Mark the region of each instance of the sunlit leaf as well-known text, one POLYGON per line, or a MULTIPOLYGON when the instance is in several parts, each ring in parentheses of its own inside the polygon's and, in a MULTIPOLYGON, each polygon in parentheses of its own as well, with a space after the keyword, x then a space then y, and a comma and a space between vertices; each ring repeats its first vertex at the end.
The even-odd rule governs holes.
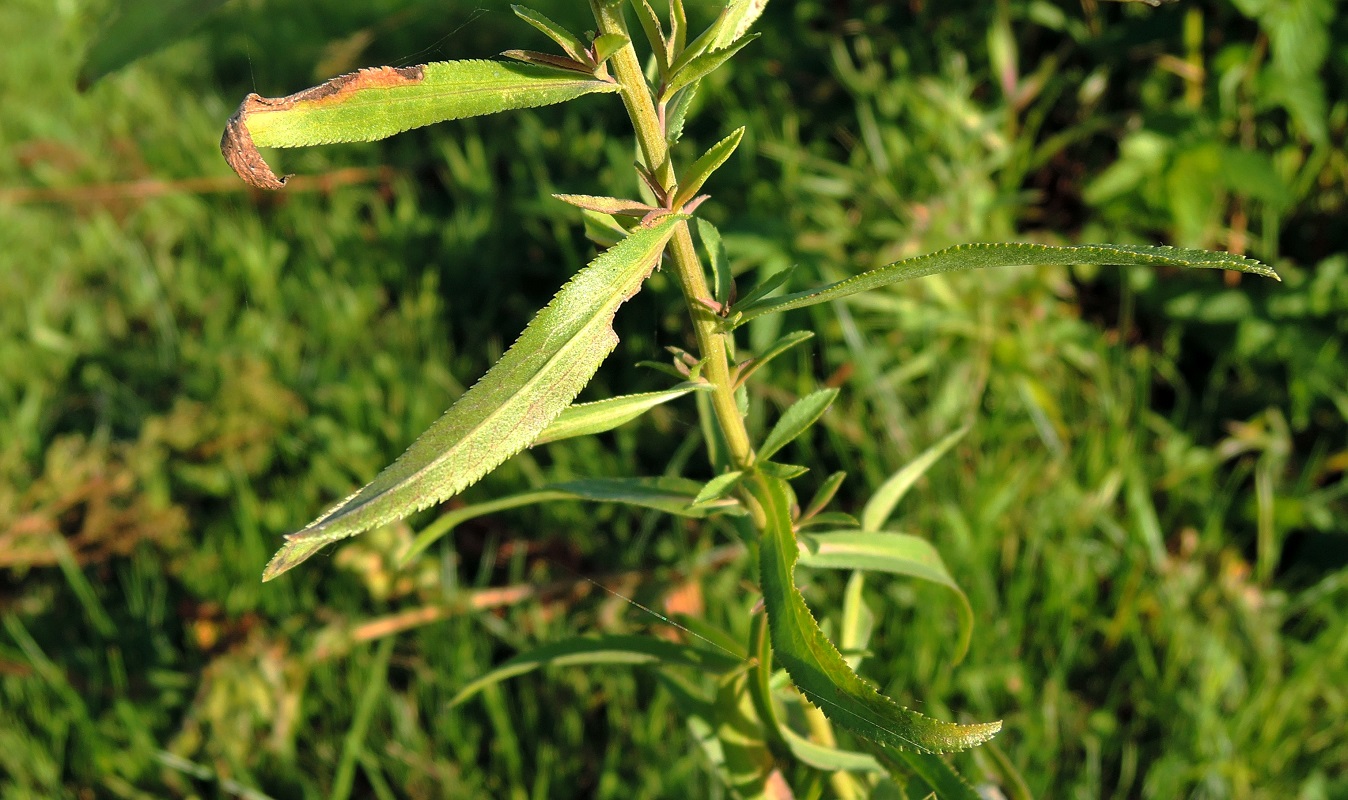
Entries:
POLYGON ((967 426, 948 435, 904 466, 882 484, 864 506, 860 519, 861 527, 868 530, 880 530, 888 520, 897 505, 914 483, 923 476, 930 467, 968 432, 967 426))
POLYGON ((831 388, 814 392, 800 399, 785 412, 764 440, 758 451, 759 458, 766 460, 787 444, 801 435, 818 420, 837 397, 840 390, 831 388))
POLYGON ((569 406, 545 429, 532 444, 538 445, 581 436, 592 435, 609 431, 636 419, 655 407, 696 390, 710 388, 705 385, 685 384, 679 388, 661 391, 616 397, 594 402, 569 406))
POLYGON ((83 88, 135 61, 183 38, 200 26, 215 9, 227 0, 121 0, 108 24, 95 35, 80 70, 79 83, 83 88))

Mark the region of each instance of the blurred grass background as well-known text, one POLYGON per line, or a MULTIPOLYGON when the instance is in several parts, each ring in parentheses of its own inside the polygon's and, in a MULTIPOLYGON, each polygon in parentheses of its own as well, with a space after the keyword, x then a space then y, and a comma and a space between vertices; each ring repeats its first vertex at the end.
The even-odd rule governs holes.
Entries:
MULTIPOLYGON (((564 503, 477 520, 408 572, 391 563, 434 511, 354 540, 264 588, 259 573, 280 539, 387 464, 498 356, 558 286, 593 255, 576 215, 551 192, 635 193, 621 106, 603 99, 419 130, 383 143, 281 152, 281 168, 304 176, 278 196, 246 192, 217 155, 222 124, 247 91, 281 96, 357 66, 474 57, 545 43, 502 4, 234 0, 193 36, 78 93, 79 60, 108 11, 99 2, 9 0, 0 6, 0 738, 0 797, 725 797, 655 679, 643 672, 562 670, 523 677, 457 710, 445 706, 459 686, 519 649, 579 631, 651 631, 656 620, 575 580, 579 571, 653 606, 689 610, 741 631, 756 600, 744 560, 718 561, 729 531, 626 510, 564 503)), ((797 288, 966 240, 1123 241, 1234 249, 1277 265, 1283 284, 1205 274, 1027 269, 934 278, 750 326, 746 343, 763 345, 788 326, 820 333, 796 358, 775 361, 752 401, 756 426, 823 380, 846 390, 838 406, 790 460, 815 467, 802 486, 847 469, 840 507, 853 510, 894 469, 960 424, 975 427, 899 509, 902 528, 934 540, 979 615, 969 660, 951 668, 955 610, 940 590, 896 579, 868 582, 880 626, 867 674, 904 703, 938 715, 1007 720, 998 744, 1038 796, 1050 798, 1348 798, 1348 322, 1347 17, 1333 0, 1189 0, 1155 9, 1090 0, 931 3, 803 0, 770 4, 760 40, 706 86, 679 155, 686 160, 739 124, 750 130, 738 155, 713 181, 704 213, 722 227, 742 287, 795 263, 797 288)), ((691 403, 682 403, 608 436, 525 452, 464 495, 471 501, 585 475, 708 474, 691 403)), ((660 275, 618 317, 623 343, 584 396, 660 388, 662 376, 633 365, 688 343, 675 287, 660 275)), ((815 574, 806 593, 825 621, 838 610, 841 582, 815 574)), ((583 30, 583 4, 538 0, 534 6, 583 30)), ((987 751, 957 757, 966 774, 983 781, 987 751)), ((709 22, 708 3, 689 3, 695 22, 709 22)))

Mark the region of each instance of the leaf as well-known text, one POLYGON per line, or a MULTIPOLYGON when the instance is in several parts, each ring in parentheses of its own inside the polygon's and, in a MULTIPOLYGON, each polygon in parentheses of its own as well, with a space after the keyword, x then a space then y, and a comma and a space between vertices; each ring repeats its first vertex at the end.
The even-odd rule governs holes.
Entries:
POLYGON ((768 295, 786 283, 796 270, 798 265, 794 264, 771 274, 752 289, 731 308, 732 313, 738 314, 743 307, 752 307, 768 295))
POLYGON ((758 451, 758 457, 765 461, 787 444, 799 436, 819 419, 840 393, 838 389, 831 388, 814 392, 798 400, 785 412, 767 436, 758 451))
POLYGON ((799 735, 783 725, 781 732, 793 756, 802 762, 817 769, 829 772, 846 771, 869 773, 885 771, 878 761, 869 754, 844 750, 815 743, 799 735))
POLYGON ((519 5, 512 5, 511 9, 516 15, 547 36, 560 46, 566 54, 576 61, 583 63, 587 63, 593 68, 587 47, 581 39, 539 12, 519 5))
POLYGON ((593 43, 596 62, 604 63, 615 53, 629 43, 629 39, 624 35, 617 33, 611 33, 598 36, 593 43))
POLYGON ((638 477, 634 478, 600 478, 551 484, 537 489, 449 510, 420 532, 400 563, 405 566, 413 561, 437 541, 450 533, 463 522, 492 513, 533 504, 571 500, 625 504, 662 511, 678 516, 700 518, 719 513, 744 513, 737 501, 730 499, 694 507, 694 501, 701 486, 695 481, 674 477, 638 477))
POLYGON ((533 441, 569 405, 618 342, 611 324, 619 306, 634 294, 653 269, 664 246, 682 216, 672 214, 648 228, 638 230, 583 269, 540 312, 503 357, 438 420, 371 483, 286 540, 263 574, 268 581, 302 562, 328 542, 352 536, 440 502, 467 487, 533 441))
POLYGON ((728 495, 744 476, 743 471, 732 471, 714 477, 703 486, 694 499, 692 505, 698 506, 718 500, 728 495))
POLYGON ((659 74, 662 79, 669 74, 670 60, 670 41, 665 35, 658 16, 648 0, 631 0, 631 4, 634 9, 655 57, 659 74))
POLYGON ((860 520, 862 528, 869 530, 881 530, 892 514, 894 509, 907 492, 939 458, 951 449, 970 429, 966 426, 948 435, 900 469, 880 486, 863 508, 860 520))
POLYGON ((974 622, 973 611, 966 595, 950 574, 939 554, 927 540, 912 535, 870 530, 846 530, 798 535, 802 547, 800 565, 813 568, 867 570, 914 577, 944 586, 955 592, 960 602, 960 631, 955 662, 961 661, 967 652, 974 622))
POLYGON ((900 752, 887 753, 887 760, 898 763, 903 771, 916 776, 927 786, 938 800, 982 800, 982 796, 943 759, 937 755, 915 752, 900 752))
POLYGON ((811 500, 801 515, 801 521, 816 517, 832 500, 846 478, 846 472, 840 471, 828 476, 820 486, 811 500))
POLYGON ((819 288, 786 295, 748 305, 743 301, 734 308, 739 314, 735 326, 764 315, 831 301, 891 284, 935 274, 984 268, 1011 266, 1096 264, 1107 265, 1228 269, 1277 279, 1276 272, 1260 262, 1237 255, 1182 248, 1101 244, 1097 245, 1055 246, 1021 243, 961 245, 926 255, 904 260, 819 288))
POLYGON ((711 267, 713 282, 714 299, 724 306, 729 303, 733 285, 733 277, 722 237, 718 229, 712 223, 700 218, 696 218, 698 235, 711 267))
POLYGON ((725 48, 704 53, 690 60, 683 68, 672 74, 660 94, 663 101, 668 101, 679 89, 699 81, 707 75, 716 70, 758 36, 758 33, 745 37, 725 48))
POLYGON ((500 55, 507 58, 542 67, 560 69, 581 74, 590 75, 592 71, 588 65, 570 58, 536 51, 514 49, 503 51, 500 55))
POLYGON ((78 81, 81 88, 87 88, 100 79, 187 36, 202 24, 210 14, 226 0, 121 0, 120 7, 113 18, 94 38, 81 66, 78 81))
POLYGON ((662 391, 622 396, 594 402, 569 406, 541 433, 532 446, 549 443, 571 438, 602 433, 616 428, 639 417, 652 408, 696 390, 710 389, 708 384, 685 384, 678 388, 662 391))
POLYGON ((668 103, 666 114, 666 135, 667 143, 671 146, 679 141, 683 134, 687 118, 693 102, 697 94, 698 84, 692 84, 675 93, 668 103))
POLYGON ((240 177, 257 188, 279 189, 284 183, 263 160, 257 147, 297 147, 342 142, 373 141, 437 122, 563 102, 589 93, 619 91, 618 84, 565 70, 524 64, 471 60, 433 63, 400 68, 382 67, 364 69, 282 98, 266 98, 250 93, 228 122, 220 147, 227 161, 240 177))
POLYGON ((740 127, 712 147, 691 165, 679 183, 679 191, 671 205, 675 209, 681 208, 696 196, 701 188, 714 172, 728 160, 740 143, 745 131, 745 127, 740 127))
POLYGON ((767 365, 770 361, 794 347, 813 338, 813 332, 807 331, 800 331, 787 334, 765 349, 761 355, 755 357, 742 367, 736 378, 736 387, 744 385, 755 372, 767 365))
POLYGON ((578 195, 568 194, 554 194, 553 197, 576 207, 602 214, 641 218, 660 209, 637 201, 601 196, 578 195))
POLYGON ((467 684, 450 700, 449 707, 456 707, 489 686, 543 667, 606 664, 651 665, 674 667, 688 667, 717 674, 729 672, 740 667, 743 662, 728 654, 647 636, 629 635, 605 635, 576 637, 548 644, 511 658, 495 669, 467 684))
POLYGON ((775 655, 802 694, 832 721, 871 740, 924 753, 939 753, 968 749, 992 738, 1001 728, 1001 722, 961 725, 939 721, 902 707, 876 691, 849 668, 838 651, 823 634, 794 583, 794 569, 799 550, 791 528, 788 488, 783 481, 759 475, 749 484, 766 519, 760 544, 760 576, 775 655))
POLYGON ((727 7, 726 23, 719 29, 716 39, 711 43, 711 49, 719 49, 729 46, 743 37, 764 11, 768 0, 731 0, 727 7))

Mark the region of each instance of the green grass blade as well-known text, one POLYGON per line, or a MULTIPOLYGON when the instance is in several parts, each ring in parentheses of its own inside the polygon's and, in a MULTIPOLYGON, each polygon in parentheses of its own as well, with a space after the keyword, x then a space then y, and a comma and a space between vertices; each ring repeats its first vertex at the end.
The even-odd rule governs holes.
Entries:
POLYGON ((327 542, 352 536, 442 501, 470 485, 532 442, 572 401, 618 342, 611 323, 619 306, 640 289, 681 216, 672 215, 647 228, 638 230, 578 273, 533 320, 509 351, 396 461, 377 476, 375 480, 300 531, 287 537, 288 541, 267 566, 263 580, 269 580, 297 565, 327 542))
POLYGON ((687 384, 682 387, 663 391, 621 396, 590 403, 572 405, 562 412, 539 436, 534 442, 534 446, 581 436, 592 435, 609 431, 638 418, 651 409, 696 390, 710 388, 706 385, 687 384))
POLYGON ((762 460, 766 460, 786 445, 802 434, 820 418, 837 397, 839 393, 839 389, 823 389, 810 394, 800 399, 785 412, 767 436, 758 451, 758 457, 762 460))
POLYGON ((958 596, 960 610, 960 631, 955 662, 962 660, 969 646, 974 620, 972 607, 966 595, 950 574, 936 549, 926 540, 912 535, 870 530, 850 530, 807 534, 802 533, 799 537, 803 546, 799 563, 806 567, 876 571, 914 577, 947 587, 958 596))
POLYGON ((577 637, 548 644, 514 657, 464 686, 450 701, 450 707, 458 706, 486 688, 508 679, 546 667, 606 664, 651 665, 666 667, 688 667, 717 674, 739 669, 743 662, 729 654, 647 636, 631 635, 606 635, 577 637))
POLYGON ((691 165, 679 183, 679 191, 671 207, 676 209, 680 208, 695 197, 698 192, 715 171, 727 161, 741 142, 745 131, 745 127, 740 127, 712 147, 691 165))
POLYGON ((571 71, 533 65, 474 60, 431 63, 401 68, 381 67, 364 69, 282 98, 266 98, 250 93, 229 121, 220 146, 228 162, 245 181, 260 188, 280 189, 285 179, 277 178, 258 153, 257 147, 285 148, 346 142, 379 140, 413 128, 444 121, 564 102, 589 93, 619 91, 616 84, 571 71))
POLYGON ((950 450, 970 430, 967 426, 948 435, 900 469, 880 486, 864 506, 860 519, 862 529, 875 531, 881 530, 892 514, 894 509, 908 491, 940 457, 950 450))
POLYGON ((94 39, 81 66, 78 80, 81 87, 87 87, 102 78, 190 34, 205 21, 210 13, 223 4, 226 0, 121 0, 117 13, 94 39))
POLYGON ((1237 255, 1192 249, 1102 244, 1097 245, 1055 246, 1020 243, 961 245, 933 253, 901 261, 819 288, 736 306, 736 326, 760 316, 827 302, 903 281, 943 273, 1004 266, 1099 264, 1104 265, 1224 269, 1277 278, 1273 270, 1260 262, 1237 255))
POLYGON ((767 521, 760 544, 762 589, 776 658, 806 698, 819 707, 832 722, 875 741, 924 753, 937 753, 963 750, 988 740, 1001 729, 1001 722, 961 725, 936 720, 902 707, 878 692, 850 669, 834 645, 825 637, 794 584, 794 570, 799 550, 792 530, 787 487, 782 481, 759 475, 750 485, 767 521))

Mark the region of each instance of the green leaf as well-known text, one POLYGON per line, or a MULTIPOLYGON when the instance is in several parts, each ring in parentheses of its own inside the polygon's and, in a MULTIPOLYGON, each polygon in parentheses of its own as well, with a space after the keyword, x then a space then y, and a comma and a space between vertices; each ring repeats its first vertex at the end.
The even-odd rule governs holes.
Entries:
POLYGON ((794 264, 771 274, 738 300, 731 309, 732 313, 738 314, 742 308, 755 306, 761 300, 786 283, 796 270, 798 265, 794 264))
POLYGON ((434 543, 450 533, 463 522, 492 513, 533 504, 571 500, 625 504, 657 510, 683 517, 700 518, 719 513, 743 513, 736 500, 730 499, 714 501, 695 507, 694 502, 702 486, 695 481, 674 477, 638 477, 634 478, 600 478, 551 484, 538 489, 453 509, 443 514, 419 533, 400 563, 404 566, 412 562, 434 543))
POLYGON ((787 444, 802 434, 819 419, 840 393, 838 389, 831 388, 817 391, 799 399, 785 412, 767 436, 758 451, 758 457, 765 461, 787 444))
POLYGON ((576 207, 601 214, 641 218, 659 209, 637 201, 603 196, 576 195, 570 194, 554 194, 553 197, 576 207))
POLYGON ((352 536, 440 502, 466 488, 534 440, 570 404, 618 342, 611 323, 619 306, 635 293, 652 270, 681 216, 672 214, 648 228, 640 229, 600 256, 568 282, 530 324, 509 351, 437 421, 371 483, 298 532, 287 536, 288 543, 274 556, 263 575, 268 581, 302 562, 328 542, 352 536))
POLYGON ((725 48, 704 53, 690 60, 683 68, 672 74, 663 89, 661 99, 666 102, 680 89, 701 80, 705 76, 716 70, 759 35, 755 34, 746 37, 725 48))
POLYGON ((794 583, 794 569, 799 550, 791 528, 789 489, 783 481, 760 475, 749 484, 766 520, 760 544, 760 574, 775 656, 804 696, 823 711, 834 723, 875 741, 924 753, 959 751, 987 741, 1001 729, 1001 722, 961 725, 939 721, 902 707, 876 691, 847 666, 839 652, 823 634, 794 583))
POLYGON ((548 644, 511 658, 495 669, 467 684, 450 700, 449 707, 456 707, 489 686, 544 667, 606 664, 651 665, 666 667, 688 667, 716 674, 726 673, 741 667, 743 662, 727 654, 647 636, 631 635, 605 635, 577 637, 548 644))
POLYGON ((707 384, 686 384, 680 387, 669 390, 622 396, 589 403, 573 405, 564 410, 539 436, 532 445, 538 445, 581 436, 592 435, 612 430, 637 418, 654 407, 697 390, 710 389, 707 384))
POLYGON ((511 9, 516 15, 547 36, 559 45, 568 56, 581 63, 589 63, 593 68, 587 46, 579 37, 573 34, 541 13, 519 5, 512 5, 511 9))
POLYGON ((410 129, 444 121, 563 102, 593 92, 618 92, 618 84, 570 71, 525 64, 470 60, 432 63, 418 66, 369 68, 335 78, 320 85, 282 98, 266 98, 250 93, 228 122, 220 147, 229 165, 249 184, 261 188, 279 189, 283 184, 261 157, 257 147, 292 147, 382 139, 410 129))
POLYGON ((927 796, 934 796, 940 800, 982 800, 982 796, 943 759, 936 755, 926 753, 901 751, 887 753, 887 760, 898 765, 901 771, 915 776, 923 782, 930 791, 927 796))
POLYGON ((736 326, 763 315, 827 302, 903 281, 935 274, 984 268, 1011 266, 1095 264, 1118 266, 1140 266, 1226 269, 1278 279, 1273 270, 1260 262, 1237 255, 1182 248, 1101 244, 1097 245, 1055 246, 1022 243, 961 245, 926 255, 900 261, 823 287, 747 304, 742 302, 734 308, 740 314, 735 321, 736 326))
POLYGON ((832 500, 846 478, 846 472, 840 471, 830 474, 821 485, 801 515, 801 520, 806 520, 816 517, 832 500))
POLYGON ((721 234, 713 224, 701 218, 696 218, 698 235, 711 267, 712 272, 714 299, 724 305, 728 303, 733 284, 733 277, 721 234))
POLYGON ((742 386, 757 371, 768 364, 773 359, 800 344, 813 338, 815 333, 808 331, 800 331, 787 334, 765 349, 761 355, 755 357, 742 367, 736 378, 736 386, 742 386))
POLYGON ((869 773, 884 772, 884 767, 870 754, 844 750, 815 743, 799 735, 783 725, 781 732, 793 756, 802 762, 814 768, 828 772, 845 771, 869 773))
POLYGON ((594 40, 593 45, 596 60, 600 63, 607 61, 617 51, 628 44, 629 40, 626 36, 618 33, 611 33, 599 36, 594 40))
POLYGON ((755 469, 765 475, 785 481, 789 481, 808 473, 809 468, 804 466, 779 463, 768 461, 761 461, 755 464, 755 469))
POLYGON ((514 49, 503 51, 500 55, 507 58, 546 68, 560 69, 589 76, 593 69, 586 64, 567 57, 535 51, 514 49))
POLYGON ((692 505, 698 506, 718 500, 728 495, 744 476, 743 471, 732 471, 714 477, 703 486, 694 499, 692 505))
POLYGON ((587 209, 582 209, 582 218, 587 238, 602 247, 612 247, 625 238, 629 231, 608 214, 587 209))
POLYGON ((634 9, 645 34, 655 56, 659 74, 662 79, 669 74, 670 60, 670 41, 665 35, 658 16, 648 0, 631 0, 631 4, 634 9))
POLYGON ((960 611, 960 631, 955 662, 962 660, 967 652, 974 622, 972 608, 966 595, 947 570, 939 554, 927 540, 912 535, 870 530, 847 530, 819 533, 799 534, 802 548, 800 563, 805 567, 876 571, 915 577, 947 587, 958 595, 960 611))
POLYGON ((692 84, 675 93, 668 103, 666 114, 667 143, 672 146, 680 140, 684 131, 687 118, 693 102, 696 96, 699 84, 692 84))
POLYGON ((895 473, 880 486, 864 507, 860 519, 861 527, 868 530, 881 530, 896 506, 909 490, 939 458, 951 449, 970 429, 966 426, 948 435, 895 473))
POLYGON ((187 36, 202 24, 210 14, 226 0, 121 0, 113 18, 94 38, 81 66, 78 80, 81 87, 86 88, 103 77, 120 69, 187 36))
POLYGON ((726 22, 719 28, 717 36, 711 45, 711 50, 720 49, 728 46, 742 38, 762 14, 769 0, 731 0, 727 7, 726 22))
POLYGON ((741 126, 711 148, 691 165, 679 183, 679 191, 672 204, 672 208, 681 208, 696 196, 701 188, 714 172, 728 160, 740 143, 746 129, 741 126))

